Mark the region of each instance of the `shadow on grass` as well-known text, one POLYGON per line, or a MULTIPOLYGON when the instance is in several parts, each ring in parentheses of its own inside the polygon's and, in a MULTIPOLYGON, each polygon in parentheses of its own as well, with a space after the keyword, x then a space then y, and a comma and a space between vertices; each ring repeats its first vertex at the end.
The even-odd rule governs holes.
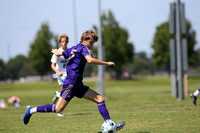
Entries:
MULTIPOLYGON (((138 133, 151 133, 149 132, 135 132, 138 133)), ((100 132, 96 132, 98 133, 102 133, 101 130, 100 132)))
POLYGON ((74 113, 76 114, 72 114, 75 115, 91 115, 91 113, 74 113))

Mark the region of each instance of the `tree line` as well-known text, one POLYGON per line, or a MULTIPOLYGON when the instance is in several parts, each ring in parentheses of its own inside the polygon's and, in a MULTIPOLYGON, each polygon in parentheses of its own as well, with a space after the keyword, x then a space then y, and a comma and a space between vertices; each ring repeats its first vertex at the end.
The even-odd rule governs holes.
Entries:
MULTIPOLYGON (((112 12, 108 11, 103 13, 101 17, 102 29, 102 38, 103 46, 105 50, 105 55, 104 60, 109 61, 114 61, 117 65, 114 67, 109 67, 105 70, 114 78, 118 79, 123 78, 123 72, 126 71, 131 74, 136 75, 153 75, 157 70, 162 71, 169 72, 170 61, 169 42, 170 38, 169 29, 169 21, 162 23, 156 27, 156 31, 154 35, 153 41, 151 45, 154 51, 151 57, 148 57, 144 51, 137 53, 135 52, 135 48, 133 43, 128 41, 129 37, 128 30, 120 26, 120 25, 115 18, 112 12)), ((27 57, 23 55, 17 55, 16 57, 12 58, 6 63, 0 58, 0 80, 4 80, 11 79, 13 80, 32 75, 42 75, 51 74, 52 72, 50 65, 51 64, 50 60, 52 55, 51 51, 52 47, 54 48, 58 48, 57 36, 52 33, 47 23, 43 23, 38 31, 34 40, 30 45, 30 50, 27 57)), ((189 64, 190 68, 198 68, 200 64, 200 49, 195 50, 196 40, 196 32, 192 28, 191 22, 187 21, 187 32, 186 36, 188 43, 188 54, 189 64)), ((84 76, 91 76, 92 73, 97 73, 97 67, 93 65, 87 64, 85 69, 84 76)), ((93 50, 93 54, 97 59, 97 45, 93 50)), ((98 33, 98 29, 96 25, 93 25, 93 29, 98 33)))

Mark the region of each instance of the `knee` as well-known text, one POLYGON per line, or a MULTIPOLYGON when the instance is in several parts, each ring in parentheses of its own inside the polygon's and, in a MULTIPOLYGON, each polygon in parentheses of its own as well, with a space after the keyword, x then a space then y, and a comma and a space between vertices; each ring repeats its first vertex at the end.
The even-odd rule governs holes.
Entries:
POLYGON ((64 109, 64 108, 59 107, 61 106, 56 106, 55 108, 55 112, 58 113, 62 112, 64 109))
POLYGON ((100 103, 106 100, 105 99, 104 97, 100 95, 98 98, 97 104, 98 103, 100 103))

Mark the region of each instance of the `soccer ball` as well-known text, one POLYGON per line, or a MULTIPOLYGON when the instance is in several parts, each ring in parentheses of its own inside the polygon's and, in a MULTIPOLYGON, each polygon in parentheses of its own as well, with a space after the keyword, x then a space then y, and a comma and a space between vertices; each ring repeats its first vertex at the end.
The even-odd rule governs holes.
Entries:
POLYGON ((116 133, 116 125, 113 121, 109 120, 106 120, 102 125, 101 127, 102 133, 116 133))

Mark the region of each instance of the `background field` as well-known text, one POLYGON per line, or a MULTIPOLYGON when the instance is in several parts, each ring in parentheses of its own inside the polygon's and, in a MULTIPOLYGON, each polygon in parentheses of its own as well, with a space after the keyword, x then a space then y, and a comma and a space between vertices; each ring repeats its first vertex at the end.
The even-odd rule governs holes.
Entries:
MULTIPOLYGON (((112 119, 116 123, 124 121, 126 122, 125 128, 118 132, 123 133, 195 133, 200 133, 200 104, 196 106, 193 105, 189 96, 183 101, 178 101, 173 97, 171 95, 170 77, 149 77, 147 78, 138 78, 133 80, 121 81, 106 81, 106 103, 112 119)), ((21 107, 15 109, 10 103, 8 108, 2 109, 0 107, 0 132, 11 133, 20 133, 24 132, 43 133, 49 132, 50 133, 99 133, 101 124, 103 123, 103 119, 99 113, 96 104, 85 100, 81 100, 77 98, 73 99, 64 111, 64 117, 58 117, 53 113, 42 114, 40 113, 34 114, 31 119, 29 124, 25 126, 22 121, 26 106, 29 105, 36 106, 51 103, 54 91, 59 89, 58 88, 57 82, 42 82, 38 83, 14 84, 0 85, 0 98, 4 98, 6 101, 11 96, 15 95, 21 97, 21 107)), ((200 87, 200 77, 189 77, 189 83, 190 93, 194 91, 200 87)), ((92 88, 96 88, 96 82, 83 82, 92 88)))

